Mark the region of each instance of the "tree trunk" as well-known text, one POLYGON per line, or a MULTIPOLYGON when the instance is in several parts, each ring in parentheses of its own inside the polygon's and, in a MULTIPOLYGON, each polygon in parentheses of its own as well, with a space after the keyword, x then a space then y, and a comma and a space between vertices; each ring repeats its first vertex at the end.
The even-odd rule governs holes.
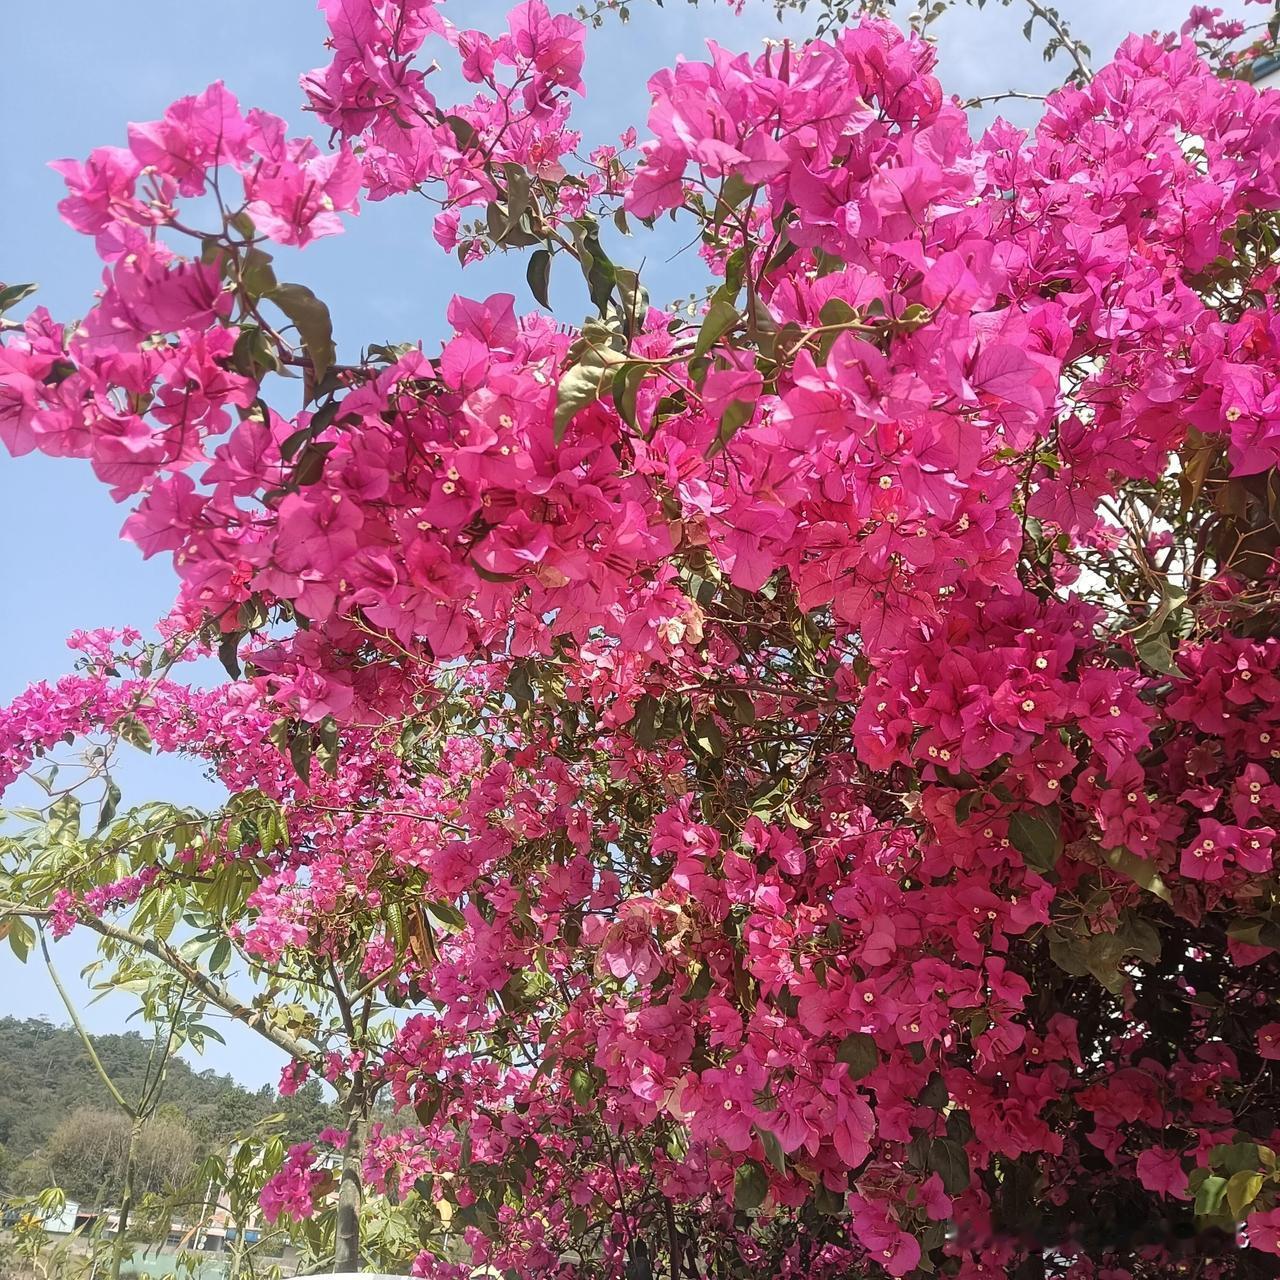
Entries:
POLYGON ((334 1270, 339 1273, 360 1271, 360 1211, 362 1200, 361 1155, 368 1107, 361 1084, 356 1082, 347 1098, 345 1108, 348 1134, 344 1152, 338 1196, 336 1219, 334 1270))
POLYGON ((143 1123, 142 1119, 135 1117, 131 1125, 125 1161, 116 1233, 112 1248, 111 1280, 119 1280, 127 1247, 126 1234, 134 1200, 134 1180, 136 1155, 143 1123))

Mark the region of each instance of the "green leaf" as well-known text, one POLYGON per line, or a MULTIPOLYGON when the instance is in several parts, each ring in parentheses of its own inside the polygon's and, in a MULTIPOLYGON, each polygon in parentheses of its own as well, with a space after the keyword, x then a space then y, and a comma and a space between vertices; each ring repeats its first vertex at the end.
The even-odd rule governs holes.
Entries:
POLYGON ((813 1196, 813 1203, 816 1211, 826 1216, 839 1217, 844 1215, 847 1209, 845 1197, 841 1192, 833 1190, 826 1185, 825 1181, 820 1181, 813 1196))
POLYGON ((552 255, 546 248, 540 248, 531 255, 526 273, 527 282, 536 301, 545 309, 550 309, 549 294, 549 281, 552 262, 552 255))
POLYGON ((443 901, 431 901, 424 904, 427 911, 436 921, 444 927, 454 932, 460 932, 466 928, 466 918, 455 906, 443 901))
POLYGON ((217 652, 220 663, 233 680, 241 677, 241 671, 238 655, 239 645, 244 635, 238 631, 233 631, 222 636, 218 646, 217 652))
POLYGON ((340 741, 337 721, 331 716, 327 716, 316 726, 315 735, 314 754, 324 770, 330 777, 336 777, 338 769, 340 741))
POLYGON ((961 1143, 949 1137, 933 1139, 930 1145, 927 1161, 928 1168, 940 1176, 945 1191, 950 1195, 960 1195, 969 1188, 971 1177, 967 1154, 961 1143))
POLYGON ((1127 978, 1119 967, 1127 951, 1133 949, 1125 939, 1117 934, 1106 932, 1084 937, 1054 929, 1049 931, 1049 951, 1054 963, 1073 976, 1091 975, 1108 990, 1117 994, 1123 990, 1127 978))
POLYGON ((752 1160, 746 1160, 734 1172, 734 1205, 736 1209, 746 1211, 758 1208, 764 1201, 768 1192, 769 1182, 768 1174, 762 1166, 752 1160))
POLYGON ((1170 634, 1175 631, 1178 614, 1186 603, 1187 595, 1184 589, 1171 585, 1166 578, 1161 584, 1161 599, 1159 605, 1134 633, 1135 648, 1139 658, 1151 668, 1165 674, 1178 675, 1182 674, 1173 661, 1170 634))
POLYGON ((637 406, 638 392, 651 366, 646 361, 632 361, 623 366, 615 376, 612 392, 614 405, 622 419, 634 430, 637 426, 637 406))
POLYGON ((756 1125, 756 1130, 770 1164, 781 1174, 785 1176, 787 1169, 786 1155, 777 1136, 769 1129, 756 1125))
POLYGON ((26 963, 35 940, 35 931, 26 921, 16 917, 11 917, 8 922, 7 933, 9 944, 13 953, 20 963, 26 963))
POLYGON ((313 383, 318 385, 336 360, 332 321, 328 307, 307 287, 299 284, 282 283, 265 294, 294 324, 312 366, 313 383))
POLYGON ((224 972, 229 962, 231 954, 231 945, 229 939, 223 938, 216 943, 211 952, 208 963, 211 973, 218 974, 224 972))
POLYGON ((647 313, 649 306, 649 292, 641 283, 638 273, 626 268, 616 267, 614 271, 619 304, 619 309, 624 331, 629 338, 633 336, 647 313))
POLYGON ((946 1117, 946 1126, 947 1136, 964 1146, 973 1139, 974 1133, 973 1127, 968 1112, 963 1109, 953 1109, 946 1117))
POLYGON ((537 243, 539 238, 525 225, 525 216, 531 209, 532 182, 528 171, 520 164, 509 162, 503 165, 505 183, 504 200, 489 203, 486 213, 487 229, 494 244, 516 247, 523 247, 537 243))
POLYGON ((577 362, 562 374, 557 390, 557 398, 554 419, 554 441, 558 445, 562 442, 570 422, 580 411, 598 400, 611 385, 619 365, 625 361, 623 354, 612 347, 594 344, 588 345, 577 362))
POLYGON ((467 121, 458 115, 449 115, 444 118, 443 123, 451 129, 457 145, 460 150, 465 151, 475 142, 477 135, 475 128, 467 121))
POLYGON ((312 754, 312 744, 309 732, 305 730, 294 735, 289 742, 289 750, 290 758, 297 776, 305 783, 309 783, 312 754))
POLYGON ((1058 929, 1050 929, 1048 933, 1049 950, 1051 959, 1058 967, 1071 976, 1085 976, 1089 971, 1085 955, 1085 942, 1074 934, 1068 934, 1058 929))
POLYGON ((1172 901, 1170 892, 1155 865, 1124 848, 1117 847, 1103 852, 1108 865, 1121 874, 1167 903, 1172 901))
POLYGON ((697 754, 705 758, 718 759, 723 756, 725 746, 722 734, 713 716, 705 715, 694 721, 686 737, 686 742, 697 754))
POLYGON ((81 804, 75 796, 68 793, 58 798, 49 808, 46 826, 47 836, 51 843, 62 843, 79 837, 81 804))
POLYGON ((444 1097, 443 1089, 434 1081, 428 1085, 426 1095, 415 1104, 414 1111, 419 1123, 424 1126, 429 1126, 439 1113, 444 1097))
POLYGON ((951 1099, 941 1073, 933 1072, 918 1098, 919 1105, 925 1106, 937 1111, 941 1111, 951 1099))
POLYGON ((724 206, 726 210, 734 209, 744 201, 756 188, 738 173, 731 173, 724 181, 718 198, 720 204, 724 206))
POLYGON ((1214 1216, 1219 1213, 1223 1204, 1228 1183, 1226 1179, 1215 1175, 1210 1175, 1203 1180, 1195 1194, 1194 1209, 1197 1216, 1214 1216))
POLYGON ((114 780, 109 780, 99 813, 97 831, 102 832, 111 822, 116 814, 121 796, 121 790, 114 780))
POLYGON ((241 286, 255 299, 263 297, 279 287, 273 269, 271 256, 256 246, 246 250, 240 272, 241 286))
POLYGON ((401 955, 407 950, 408 934, 403 905, 397 902, 387 903, 384 914, 388 931, 397 955, 401 955))
POLYGON ((1128 910, 1123 913, 1120 923, 1115 931, 1116 937, 1124 944, 1126 952, 1134 954, 1150 965, 1158 964, 1161 956, 1162 944, 1159 932, 1151 922, 1133 910, 1128 910))
POLYGON ((742 426, 753 417, 756 407, 754 403, 736 399, 731 401, 721 415, 716 438, 707 452, 707 457, 713 457, 723 450, 742 426))
POLYGON ((123 740, 138 749, 149 754, 152 750, 153 743, 148 729, 136 716, 128 715, 116 722, 116 731, 123 740))
POLYGON ((36 292, 39 286, 34 283, 24 283, 0 287, 0 314, 6 312, 29 296, 36 292))
POLYGON ((1163 633, 1153 635, 1137 640, 1135 646, 1138 658, 1150 668, 1163 674, 1174 675, 1182 674, 1173 660, 1171 644, 1168 636, 1163 633))
POLYGON ((292 474, 292 484, 301 487, 309 486, 318 482, 323 474, 326 459, 336 446, 336 442, 329 441, 320 443, 310 442, 302 449, 292 474))
POLYGON ((732 304, 722 299, 713 302, 701 326, 691 358, 696 359, 706 354, 724 335, 735 327, 741 320, 740 314, 732 304))
POLYGON ((604 317, 616 280, 616 269, 601 245, 598 234, 598 225, 594 218, 588 216, 575 220, 570 227, 575 243, 579 265, 588 286, 588 292, 600 315, 604 317))
POLYGON ((746 248, 740 246, 726 259, 724 280, 712 296, 712 302, 723 301, 731 305, 735 304, 745 279, 747 260, 746 248))
POLYGON ((1061 814, 1057 805, 1048 805, 1033 811, 1019 811, 1011 817, 1009 825, 1009 837, 1012 845, 1022 853, 1028 865, 1039 872, 1047 872, 1053 869, 1062 851, 1061 814))
POLYGON ((819 321, 822 327, 830 329, 849 328, 863 324, 862 315, 846 299, 837 296, 829 298, 819 310, 819 321))
POLYGON ((1232 1144, 1219 1144, 1212 1147, 1209 1153, 1209 1160, 1213 1168, 1229 1175, 1242 1171, 1254 1172, 1262 1165, 1270 1168, 1274 1167, 1274 1156, 1268 1149, 1251 1142, 1237 1142, 1232 1144))
POLYGON ((471 569, 483 580, 496 583, 507 583, 517 581, 520 575, 495 572, 482 567, 472 555, 468 562, 471 569))
POLYGON ((590 1104, 596 1093, 596 1083, 588 1069, 580 1067, 574 1069, 570 1077, 570 1090, 579 1107, 585 1108, 590 1104))
POLYGON ((1231 1212, 1238 1220, 1243 1219, 1248 1209, 1254 1202, 1262 1189, 1265 1179, 1259 1171, 1242 1170, 1231 1176, 1226 1185, 1226 1199, 1231 1212))
POLYGON ((837 1049, 836 1058, 837 1062, 847 1065, 850 1079, 859 1080, 867 1076, 879 1064, 879 1054, 873 1037, 869 1033, 855 1032, 845 1037, 837 1049))

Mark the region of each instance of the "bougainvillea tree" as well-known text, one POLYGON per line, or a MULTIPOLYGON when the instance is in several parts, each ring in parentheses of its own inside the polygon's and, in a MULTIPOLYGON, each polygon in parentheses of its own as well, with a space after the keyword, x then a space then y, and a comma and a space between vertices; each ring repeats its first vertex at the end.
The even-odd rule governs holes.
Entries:
POLYGON ((80 161, 64 161, 66 221, 96 241, 106 273, 86 319, 66 327, 37 307, 0 346, 0 435, 11 452, 84 457, 130 511, 124 531, 146 555, 171 555, 181 588, 160 649, 89 636, 83 672, 20 698, 0 723, 0 781, 11 782, 66 736, 134 737, 207 760, 233 795, 215 816, 107 815, 89 836, 59 808, 10 877, 11 909, 70 930, 201 903, 190 978, 238 968, 321 993, 332 1019, 239 1006, 347 1100, 342 1192, 297 1148, 262 1194, 267 1214, 309 1217, 339 1198, 337 1261, 353 1266, 361 1183, 412 1206, 422 1277, 669 1277, 906 1275, 1123 1277, 1276 1275, 1280 1243, 1280 893, 1273 853, 1280 814, 1280 95, 1249 84, 1237 24, 1198 8, 1180 36, 1130 38, 1095 76, 1082 60, 1030 133, 998 121, 980 133, 935 78, 929 43, 883 19, 827 23, 823 38, 684 61, 653 76, 648 124, 586 154, 574 118, 589 24, 528 0, 488 34, 431 0, 325 0, 331 61, 302 80, 325 143, 299 139, 216 83, 80 161), (434 202, 436 241, 468 263, 500 250, 522 261, 521 294, 451 300, 443 348, 374 346, 340 361, 327 308, 307 287, 277 279, 270 250, 337 233, 364 203, 415 195, 434 202), (642 237, 667 215, 697 237, 712 286, 695 315, 657 306, 602 225, 642 237), (547 313, 550 272, 580 272, 593 315, 571 329, 547 313), (183 685, 177 655, 217 648, 234 678, 213 691, 183 685), (428 69, 450 58, 475 94, 440 103, 428 69), (369 1124, 378 1095, 416 1113, 406 1128, 369 1124))

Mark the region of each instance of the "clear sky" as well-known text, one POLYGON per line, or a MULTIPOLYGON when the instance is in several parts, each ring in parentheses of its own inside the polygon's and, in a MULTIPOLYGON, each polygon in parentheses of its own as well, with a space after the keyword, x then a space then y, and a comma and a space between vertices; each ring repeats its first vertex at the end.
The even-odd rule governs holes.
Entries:
MULTIPOLYGON (((128 121, 155 119, 172 100, 222 78, 245 106, 258 105, 284 116, 298 134, 309 130, 297 76, 325 61, 323 20, 310 0, 222 0, 211 6, 176 0, 48 0, 5 6, 6 72, 0 79, 0 281, 39 281, 41 301, 61 320, 83 315, 101 272, 91 244, 60 223, 55 209, 62 181, 45 166, 51 158, 82 157, 97 144, 123 143, 128 121)), ((71 665, 62 640, 77 627, 149 625, 170 605, 174 581, 166 558, 145 562, 117 537, 123 515, 83 463, 29 456, 15 461, 0 451, 0 585, 4 606, 0 643, 0 699, 8 700, 33 680, 56 677, 71 665)), ((429 206, 406 198, 368 207, 344 235, 317 243, 295 262, 278 253, 279 275, 307 283, 331 306, 340 350, 378 341, 437 340, 443 335, 444 300, 456 291, 478 298, 505 289, 529 307, 522 254, 499 258, 464 271, 431 240, 429 206)), ((611 21, 588 38, 587 97, 575 115, 589 145, 612 140, 630 123, 641 127, 647 108, 646 78, 681 53, 696 58, 709 35, 728 48, 756 48, 763 37, 803 31, 798 20, 779 27, 768 0, 748 0, 745 16, 735 19, 722 0, 705 0, 696 8, 679 0, 631 0, 632 23, 611 21)), ((964 96, 1010 88, 1042 92, 1068 69, 1048 68, 1020 33, 1026 14, 1017 0, 1006 10, 993 0, 982 13, 962 6, 936 26, 944 87, 964 96)), ((1185 19, 1191 0, 1057 0, 1099 65, 1128 30, 1172 29, 1185 19)), ((655 246, 638 239, 614 245, 616 260, 635 267, 647 249, 643 275, 656 301, 685 297, 699 281, 698 259, 691 251, 666 262, 680 242, 655 246)), ((194 804, 216 793, 189 765, 137 756, 125 774, 126 801, 160 797, 194 804)), ((22 967, 0 947, 0 1015, 65 1017, 39 960, 22 967)), ((228 1048, 213 1047, 197 1065, 229 1071, 250 1086, 275 1081, 282 1058, 251 1034, 227 1028, 228 1048)), ((493 30, 508 6, 489 0, 454 0, 444 9, 456 23, 493 30)), ((85 1011, 93 1030, 118 1030, 133 1005, 117 994, 85 1011)), ((65 981, 90 998, 73 980, 92 949, 75 934, 54 951, 65 981)), ((554 283, 552 302, 562 319, 578 320, 587 305, 564 278, 554 283)), ((1034 108, 1014 102, 1006 113, 1019 124, 1032 123, 1034 108)), ((1242 12, 1241 0, 1219 0, 1229 15, 1242 12)), ((441 76, 435 92, 449 101, 441 76)))

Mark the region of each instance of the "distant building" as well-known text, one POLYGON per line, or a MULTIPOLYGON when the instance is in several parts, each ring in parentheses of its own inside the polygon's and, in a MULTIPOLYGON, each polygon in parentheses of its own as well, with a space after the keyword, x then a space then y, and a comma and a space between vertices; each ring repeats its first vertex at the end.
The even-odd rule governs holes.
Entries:
POLYGON ((1280 88, 1280 57, 1266 57, 1258 59, 1253 65, 1250 78, 1257 87, 1280 88))

